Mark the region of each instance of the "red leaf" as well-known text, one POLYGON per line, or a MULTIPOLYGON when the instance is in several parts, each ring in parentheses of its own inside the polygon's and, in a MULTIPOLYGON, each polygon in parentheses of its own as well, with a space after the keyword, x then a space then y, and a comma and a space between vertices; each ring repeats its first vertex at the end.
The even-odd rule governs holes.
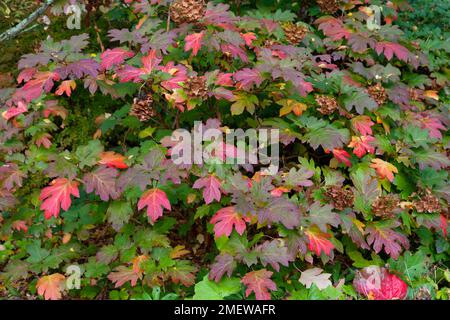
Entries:
POLYGON ((328 256, 330 256, 331 252, 331 251, 334 247, 334 245, 328 240, 331 236, 327 233, 321 232, 318 228, 315 227, 308 229, 305 233, 309 239, 308 248, 310 251, 315 252, 319 257, 322 251, 328 256))
POLYGON ((171 90, 179 88, 181 88, 181 83, 183 83, 187 78, 187 69, 185 66, 181 65, 175 65, 172 61, 161 67, 159 69, 164 72, 169 74, 173 77, 171 79, 161 82, 161 85, 165 88, 171 90))
POLYGON ((52 143, 50 139, 53 137, 48 133, 40 133, 36 138, 35 142, 38 147, 42 146, 47 149, 49 149, 52 143))
POLYGON ((21 114, 26 112, 28 109, 27 110, 27 105, 21 101, 19 101, 16 107, 12 107, 8 108, 5 112, 2 113, 2 117, 7 120, 8 120, 21 114))
POLYGON ((375 151, 375 149, 373 145, 371 145, 375 142, 375 138, 371 136, 360 136, 362 137, 353 136, 351 141, 348 147, 353 148, 354 148, 353 153, 359 158, 363 157, 367 152, 373 154, 375 151))
POLYGON ((244 69, 237 71, 233 76, 236 81, 238 81, 237 86, 239 89, 248 90, 254 85, 258 86, 262 84, 263 79, 260 72, 256 69, 244 68, 244 69))
POLYGON ((163 207, 170 211, 171 207, 170 203, 164 191, 156 188, 145 191, 138 202, 138 210, 140 210, 147 206, 147 214, 153 223, 160 217, 162 216, 163 212, 163 207))
POLYGON ((246 228, 245 222, 251 220, 248 218, 243 218, 240 214, 236 212, 234 206, 230 206, 221 209, 213 216, 210 222, 215 225, 214 228, 215 236, 219 237, 223 235, 230 236, 234 226, 235 230, 241 235, 242 235, 246 228))
POLYGON ((222 44, 221 47, 221 51, 228 55, 232 56, 234 58, 238 58, 238 57, 244 62, 249 62, 248 57, 245 51, 240 47, 236 46, 232 44, 222 44))
POLYGON ((17 90, 14 94, 13 99, 22 99, 26 101, 26 102, 30 102, 35 99, 41 96, 42 92, 50 92, 54 84, 54 81, 59 80, 59 75, 55 72, 48 71, 46 72, 39 72, 35 74, 35 78, 29 81, 22 87, 17 90))
POLYGON ((387 178, 391 183, 394 179, 394 174, 392 173, 398 173, 398 171, 396 167, 390 163, 377 158, 376 159, 372 159, 372 163, 370 167, 375 169, 377 173, 382 179, 387 178))
POLYGON ((314 23, 319 25, 318 29, 323 31, 324 34, 329 37, 333 40, 338 40, 344 38, 348 40, 351 34, 351 31, 346 29, 342 21, 336 18, 329 16, 319 18, 314 23))
POLYGON ((124 49, 119 47, 119 48, 108 49, 104 52, 101 55, 101 67, 107 70, 109 70, 112 66, 123 63, 125 59, 130 58, 134 55, 133 52, 124 49))
POLYGON ((149 74, 153 71, 154 68, 158 66, 162 59, 157 57, 156 50, 150 50, 148 55, 144 56, 141 60, 143 67, 139 68, 134 67, 127 64, 124 68, 117 70, 117 75, 120 79, 121 82, 142 82, 143 80, 141 76, 149 74))
POLYGON ((286 193, 290 191, 288 188, 284 187, 277 187, 275 188, 270 192, 272 196, 276 197, 280 197, 284 194, 282 193, 286 193))
POLYGON ((264 269, 260 269, 262 270, 248 272, 242 279, 240 282, 247 286, 246 293, 247 298, 253 291, 257 300, 270 300, 271 298, 270 294, 268 290, 272 290, 272 291, 277 289, 276 284, 270 279, 273 273, 264 269))
POLYGON ((11 227, 16 230, 19 231, 23 230, 25 232, 29 231, 28 230, 28 226, 26 225, 26 221, 20 220, 16 220, 12 223, 11 227))
POLYGON ((442 139, 442 135, 440 131, 438 130, 446 131, 446 127, 442 124, 440 120, 436 118, 425 117, 421 119, 420 120, 421 125, 420 123, 422 129, 427 129, 429 132, 429 136, 432 138, 442 139))
POLYGON ((76 88, 76 82, 73 80, 64 80, 66 81, 62 81, 55 92, 55 94, 60 96, 64 93, 69 97, 71 96, 71 92, 76 88))
POLYGON ((162 60, 162 59, 157 57, 157 51, 155 50, 150 50, 146 56, 142 57, 143 68, 141 69, 143 70, 145 74, 150 74, 153 70, 153 69, 157 67, 162 60))
POLYGON ((339 161, 337 162, 343 163, 350 167, 350 165, 351 167, 350 156, 346 150, 340 149, 335 148, 334 150, 333 148, 333 153, 334 157, 339 161))
POLYGON ((39 278, 36 284, 36 288, 39 295, 44 296, 44 300, 57 300, 61 299, 61 292, 63 289, 65 279, 64 275, 57 273, 39 278))
POLYGON ((241 36, 244 40, 246 45, 250 47, 252 46, 252 42, 257 39, 256 35, 252 32, 248 32, 246 33, 240 33, 241 36))
POLYGON ((361 135, 372 135, 372 130, 371 128, 375 123, 371 121, 370 117, 363 115, 362 115, 354 117, 351 121, 353 126, 361 135))
POLYGON ((142 69, 141 68, 137 68, 129 65, 127 65, 123 68, 118 70, 117 71, 116 73, 120 80, 120 82, 134 82, 136 83, 144 81, 141 77, 144 73, 142 69))
POLYGON ((45 187, 41 192, 39 200, 44 200, 41 205, 40 209, 45 211, 45 218, 49 219, 53 216, 58 217, 61 208, 65 211, 67 211, 71 205, 71 194, 75 197, 79 197, 78 182, 69 180, 65 178, 57 178, 51 182, 50 186, 45 187))
POLYGON ((27 82, 33 77, 37 70, 34 68, 26 68, 21 71, 17 78, 17 82, 20 84, 22 82, 27 82))
POLYGON ((358 271, 357 271, 354 279, 353 284, 357 292, 367 297, 371 300, 400 300, 406 297, 408 288, 407 284, 397 276, 388 272, 387 269, 376 266, 370 266, 358 271))
POLYGON ((397 43, 387 42, 380 42, 375 45, 375 50, 379 56, 382 52, 383 52, 388 61, 392 59, 393 55, 397 56, 397 58, 403 61, 407 62, 410 52, 404 47, 397 43))
POLYGON ((205 31, 203 31, 199 33, 194 33, 185 37, 185 42, 184 51, 186 52, 192 49, 192 56, 196 56, 198 52, 201 47, 201 42, 205 34, 205 31))
POLYGON ((213 175, 208 175, 207 177, 201 178, 194 182, 193 189, 197 189, 204 188, 203 193, 203 197, 205 201, 206 205, 207 204, 211 203, 214 199, 219 202, 220 202, 221 197, 221 193, 220 189, 221 181, 218 179, 213 175))
POLYGON ((234 85, 234 83, 232 79, 233 73, 218 73, 217 78, 215 82, 216 85, 222 86, 226 86, 230 87, 234 85))
POLYGON ((128 165, 123 162, 126 158, 126 157, 120 154, 116 153, 112 151, 106 151, 108 152, 104 152, 100 153, 100 159, 97 163, 102 164, 112 168, 124 169, 128 168, 128 165))
POLYGON ((441 229, 445 238, 447 237, 447 231, 448 225, 447 218, 443 215, 441 213, 440 218, 440 222, 439 226, 441 229))

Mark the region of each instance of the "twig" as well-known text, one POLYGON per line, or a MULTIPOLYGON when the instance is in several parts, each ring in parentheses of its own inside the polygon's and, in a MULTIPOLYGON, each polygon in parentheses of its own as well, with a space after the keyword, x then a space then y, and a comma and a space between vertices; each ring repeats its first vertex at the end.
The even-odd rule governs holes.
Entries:
POLYGON ((99 33, 99 29, 95 21, 94 23, 94 27, 96 28, 94 28, 96 33, 97 41, 100 47, 102 52, 106 51, 104 46, 99 33))
POLYGON ((168 12, 167 23, 166 27, 166 31, 169 32, 170 28, 170 20, 171 22, 170 13, 170 9, 168 12))
POLYGON ((24 19, 19 23, 15 26, 7 30, 0 35, 0 42, 5 42, 3 41, 9 40, 13 38, 23 31, 29 24, 35 20, 45 12, 48 7, 52 5, 55 1, 56 0, 46 0, 41 6, 26 18, 24 19))

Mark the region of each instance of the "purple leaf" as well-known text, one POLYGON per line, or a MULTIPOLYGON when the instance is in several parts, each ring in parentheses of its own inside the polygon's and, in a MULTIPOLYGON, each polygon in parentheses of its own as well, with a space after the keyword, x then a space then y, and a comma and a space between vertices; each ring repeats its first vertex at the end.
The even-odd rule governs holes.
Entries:
POLYGON ((70 76, 73 79, 79 79, 85 76, 90 76, 93 78, 97 78, 99 68, 99 64, 95 61, 91 59, 84 59, 77 61, 56 69, 55 71, 60 75, 61 79, 64 79, 70 76))
POLYGON ((366 228, 366 232, 368 233, 367 239, 367 243, 373 247, 373 250, 377 253, 379 253, 383 247, 385 252, 390 255, 393 259, 397 259, 399 255, 402 250, 402 245, 405 249, 409 249, 409 243, 407 237, 402 234, 398 233, 390 228, 396 227, 401 224, 397 221, 388 226, 378 224, 374 224, 366 228))
POLYGON ((292 167, 288 173, 283 179, 285 185, 291 187, 300 186, 305 187, 309 187, 313 185, 313 182, 308 178, 310 178, 314 175, 314 171, 313 170, 309 170, 305 167, 301 167, 300 169, 293 168, 292 167))
POLYGON ((116 178, 119 172, 115 169, 104 166, 102 166, 93 172, 88 173, 84 175, 83 181, 86 187, 86 192, 90 193, 94 191, 103 201, 108 201, 110 197, 112 199, 117 199, 120 195, 116 188, 116 178))
POLYGON ((287 199, 279 197, 272 200, 269 205, 265 208, 260 210, 258 214, 258 220, 261 224, 266 222, 269 224, 281 222, 286 228, 291 229, 299 225, 300 221, 301 214, 300 210, 298 206, 287 199))
POLYGON ((266 241, 262 244, 256 247, 254 251, 256 252, 263 266, 270 264, 278 272, 280 268, 279 264, 286 266, 288 266, 290 261, 293 261, 293 257, 288 253, 287 247, 285 247, 282 241, 276 239, 271 241, 266 241))
POLYGON ((337 213, 332 211, 333 207, 329 204, 322 206, 320 204, 317 200, 310 207, 308 211, 309 215, 308 217, 311 223, 317 225, 322 232, 327 232, 328 226, 329 225, 336 227, 339 225, 340 219, 337 213))
POLYGON ((214 281, 219 282, 225 273, 229 276, 230 278, 236 266, 236 262, 233 257, 229 254, 227 253, 217 255, 214 264, 211 265, 211 269, 209 275, 209 279, 214 281))
POLYGON ((26 178, 27 175, 25 173, 21 172, 16 163, 9 163, 0 167, 0 185, 3 185, 4 188, 9 191, 13 189, 15 187, 13 186, 20 187, 21 187, 23 178, 26 178))

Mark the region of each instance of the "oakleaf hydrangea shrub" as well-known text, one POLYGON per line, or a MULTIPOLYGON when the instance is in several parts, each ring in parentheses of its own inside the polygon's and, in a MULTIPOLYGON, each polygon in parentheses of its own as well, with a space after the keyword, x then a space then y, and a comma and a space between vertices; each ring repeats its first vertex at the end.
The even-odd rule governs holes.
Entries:
MULTIPOLYGON (((445 299, 449 298, 448 187, 448 69, 446 63, 433 63, 426 51, 405 35, 395 22, 406 3, 402 1, 321 0, 297 3, 282 1, 264 6, 200 0, 130 0, 111 2, 105 15, 111 27, 95 37, 82 33, 63 40, 46 39, 36 52, 24 55, 18 63, 17 87, 0 90, 0 292, 2 297, 57 299, 381 299, 445 299), (212 128, 226 133, 233 129, 277 129, 279 133, 279 170, 269 173, 262 164, 238 164, 219 161, 235 157, 238 148, 249 149, 248 141, 237 147, 223 143, 207 162, 178 163, 171 156, 176 147, 170 135, 181 127, 197 133, 212 128)), ((448 51, 439 53, 448 61, 448 51)))

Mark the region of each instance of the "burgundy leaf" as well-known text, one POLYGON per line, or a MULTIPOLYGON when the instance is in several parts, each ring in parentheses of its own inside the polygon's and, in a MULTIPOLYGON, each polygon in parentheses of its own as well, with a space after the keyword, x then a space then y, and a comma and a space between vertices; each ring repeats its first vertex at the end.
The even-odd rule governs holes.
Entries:
POLYGON ((225 253, 217 256, 215 260, 214 264, 211 265, 211 267, 209 275, 209 279, 218 282, 220 281, 224 274, 227 274, 230 278, 236 266, 236 262, 231 254, 225 253))
POLYGON ((90 193, 94 191, 103 201, 107 201, 111 198, 112 199, 117 199, 120 194, 117 190, 116 185, 116 178, 119 172, 115 169, 104 166, 102 166, 92 172, 88 173, 84 175, 83 181, 86 187, 86 192, 90 193))

